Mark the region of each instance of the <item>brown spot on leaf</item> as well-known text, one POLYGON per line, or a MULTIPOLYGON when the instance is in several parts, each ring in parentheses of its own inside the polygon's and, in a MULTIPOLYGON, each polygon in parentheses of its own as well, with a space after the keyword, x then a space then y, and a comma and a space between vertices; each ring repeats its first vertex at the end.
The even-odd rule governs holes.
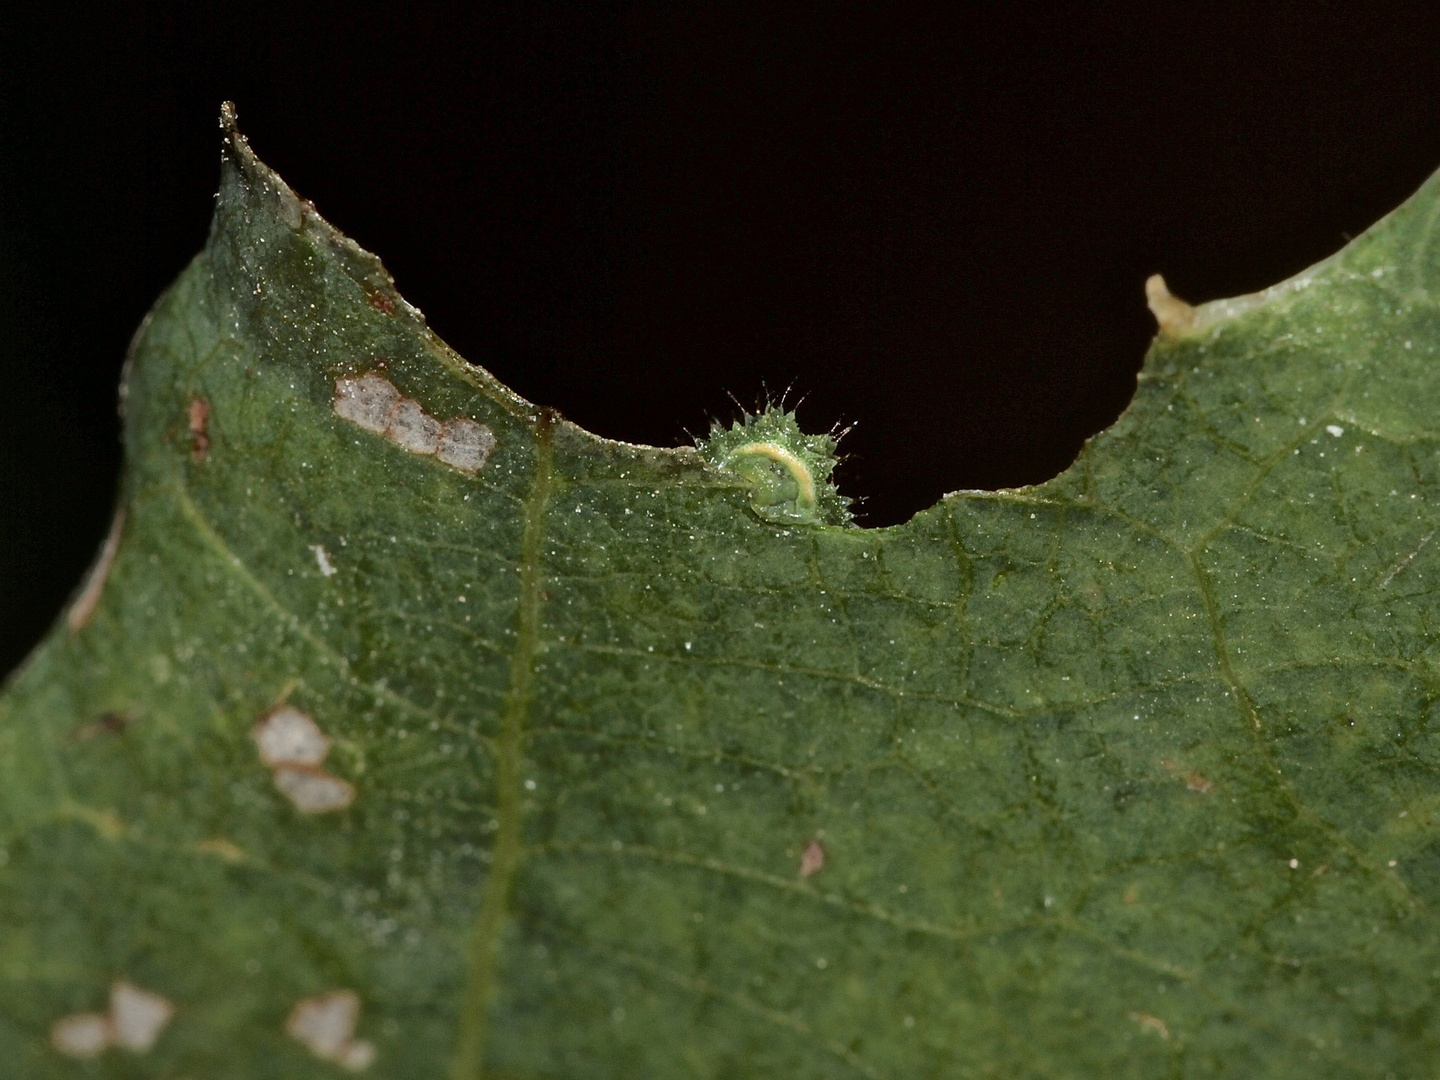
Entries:
POLYGON ((194 398, 188 405, 188 424, 192 441, 191 454, 197 463, 202 463, 206 458, 210 444, 208 433, 208 421, 210 406, 205 398, 194 398))
POLYGON ((816 874, 825 866, 825 851, 819 840, 812 840, 803 851, 798 875, 802 878, 807 878, 816 874))
POLYGON ((1199 772, 1186 769, 1172 761, 1166 760, 1161 763, 1162 767, 1172 776, 1184 783, 1189 790, 1201 794, 1208 794, 1213 788, 1213 783, 1199 772))
POLYGON ((118 736, 123 734, 134 717, 124 712, 111 711, 104 713, 94 721, 75 730, 70 737, 74 740, 83 741, 101 736, 118 736))

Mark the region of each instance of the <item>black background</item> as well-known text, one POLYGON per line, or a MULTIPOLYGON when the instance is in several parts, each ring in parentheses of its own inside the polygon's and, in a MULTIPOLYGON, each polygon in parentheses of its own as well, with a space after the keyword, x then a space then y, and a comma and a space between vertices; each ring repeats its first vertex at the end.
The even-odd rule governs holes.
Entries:
POLYGON ((789 392, 809 430, 854 423, 839 480, 869 526, 900 522, 950 489, 1031 484, 1055 474, 1126 405, 1153 325, 1143 305, 1143 278, 1161 270, 1177 294, 1196 301, 1263 288, 1328 254, 1408 195, 1440 162, 1440 10, 1433 4, 1302 3, 1045 5, 895 4, 604 6, 572 2, 507 6, 123 5, 98 19, 61 8, 10 12, 0 30, 0 391, 0 670, 13 665, 52 621, 104 535, 120 461, 113 391, 127 339, 151 302, 203 243, 217 174, 219 101, 232 97, 256 151, 341 229, 384 258, 402 291, 454 347, 520 392, 605 436, 671 446, 769 393, 789 392))

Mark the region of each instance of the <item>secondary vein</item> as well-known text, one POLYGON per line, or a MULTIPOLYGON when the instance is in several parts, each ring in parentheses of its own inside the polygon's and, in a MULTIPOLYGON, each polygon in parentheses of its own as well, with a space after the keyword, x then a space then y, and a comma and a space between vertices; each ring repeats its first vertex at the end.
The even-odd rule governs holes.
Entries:
POLYGON ((545 510, 551 487, 553 415, 542 410, 536 431, 535 477, 524 510, 517 621, 517 646, 511 658, 509 684, 502 708, 500 731, 496 743, 497 826, 490 867, 468 947, 468 981, 461 1009, 452 1072, 453 1080, 482 1080, 490 1014, 494 998, 498 949, 508 913, 510 895, 522 856, 522 780, 525 722, 533 691, 535 663, 539 649, 541 609, 541 571, 545 510))

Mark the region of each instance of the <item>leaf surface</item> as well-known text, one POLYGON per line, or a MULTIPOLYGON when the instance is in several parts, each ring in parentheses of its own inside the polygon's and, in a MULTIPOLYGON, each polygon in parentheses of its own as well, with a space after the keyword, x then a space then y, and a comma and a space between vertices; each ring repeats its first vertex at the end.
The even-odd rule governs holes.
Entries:
POLYGON ((378 1077, 1345 1078, 1428 1075, 1440 1057, 1440 687, 1434 583, 1440 574, 1440 396, 1436 182, 1333 258, 1267 293, 1199 308, 1167 307, 1132 406, 1060 477, 1027 490, 955 493, 899 528, 853 529, 820 470, 811 493, 779 419, 761 442, 723 434, 725 456, 608 443, 519 398, 440 343, 374 259, 334 230, 252 155, 228 115, 221 189, 211 239, 136 334, 123 391, 127 464, 114 532, 91 581, 0 698, 0 1076, 275 1078, 363 1071, 378 1077))

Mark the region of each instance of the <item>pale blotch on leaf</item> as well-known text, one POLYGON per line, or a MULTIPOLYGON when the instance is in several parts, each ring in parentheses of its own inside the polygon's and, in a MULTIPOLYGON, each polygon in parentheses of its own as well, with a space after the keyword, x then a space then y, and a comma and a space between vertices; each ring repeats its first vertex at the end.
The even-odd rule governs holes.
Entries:
POLYGON ((816 874, 825 866, 825 851, 819 840, 812 840, 803 851, 798 875, 802 878, 807 878, 816 874))
POLYGON ((137 1053, 149 1052, 175 1014, 175 1007, 166 997, 139 988, 123 979, 113 984, 110 995, 110 1005, 108 1014, 89 1013, 64 1016, 51 1027, 51 1043, 56 1051, 68 1057, 83 1059, 95 1057, 112 1045, 137 1053))
POLYGON ((373 1045, 366 1041, 353 1039, 360 1008, 360 998, 352 991, 340 990, 304 999, 294 1006, 286 1022, 286 1032, 320 1059, 336 1063, 353 1071, 363 1070, 374 1061, 375 1053, 373 1045))
POLYGON ((308 547, 315 555, 318 566, 322 575, 327 578, 333 575, 338 571, 330 561, 327 552, 323 545, 308 545, 308 547))
POLYGON ((286 703, 268 712, 255 727, 252 734, 262 761, 268 766, 289 765, 318 766, 324 761, 332 742, 321 730, 310 715, 286 703))
POLYGON ((408 451, 420 454, 434 454, 438 447, 441 428, 440 422, 430 415, 414 399, 402 398, 391 415, 386 437, 408 451))
POLYGON ((439 460, 463 472, 472 473, 478 472, 485 464, 496 443, 495 437, 489 428, 466 418, 461 417, 447 422, 443 427, 436 454, 439 460))
POLYGON ((358 378, 342 378, 336 380, 335 389, 334 410, 338 415, 368 431, 383 435, 388 429, 391 417, 401 402, 401 394, 389 381, 378 375, 371 373, 358 378))
POLYGON ((303 813, 316 814, 344 809, 353 803, 356 793, 353 785, 324 771, 321 767, 332 743, 310 715, 285 703, 265 714, 252 732, 261 761, 272 768, 275 786, 303 813))
POLYGON ((113 1028, 108 1015, 90 1013, 70 1015, 62 1018, 53 1025, 51 1031, 51 1045, 56 1051, 65 1056, 80 1059, 96 1057, 113 1042, 113 1028))
POLYGON ((366 430, 377 434, 413 453, 434 456, 443 463, 467 474, 473 474, 483 468, 496 444, 495 436, 489 428, 463 416, 443 422, 431 415, 415 400, 404 397, 384 376, 371 372, 357 378, 336 378, 333 408, 336 414, 366 430))
POLYGON ((138 988, 122 980, 112 986, 110 1016, 114 1030, 114 1041, 119 1047, 139 1053, 149 1051, 174 1015, 174 1006, 164 997, 138 988))
POLYGON ((352 804, 356 795, 353 785, 320 769, 299 766, 281 765, 274 770, 273 778, 276 786, 302 813, 311 814, 327 813, 344 809, 352 804))

